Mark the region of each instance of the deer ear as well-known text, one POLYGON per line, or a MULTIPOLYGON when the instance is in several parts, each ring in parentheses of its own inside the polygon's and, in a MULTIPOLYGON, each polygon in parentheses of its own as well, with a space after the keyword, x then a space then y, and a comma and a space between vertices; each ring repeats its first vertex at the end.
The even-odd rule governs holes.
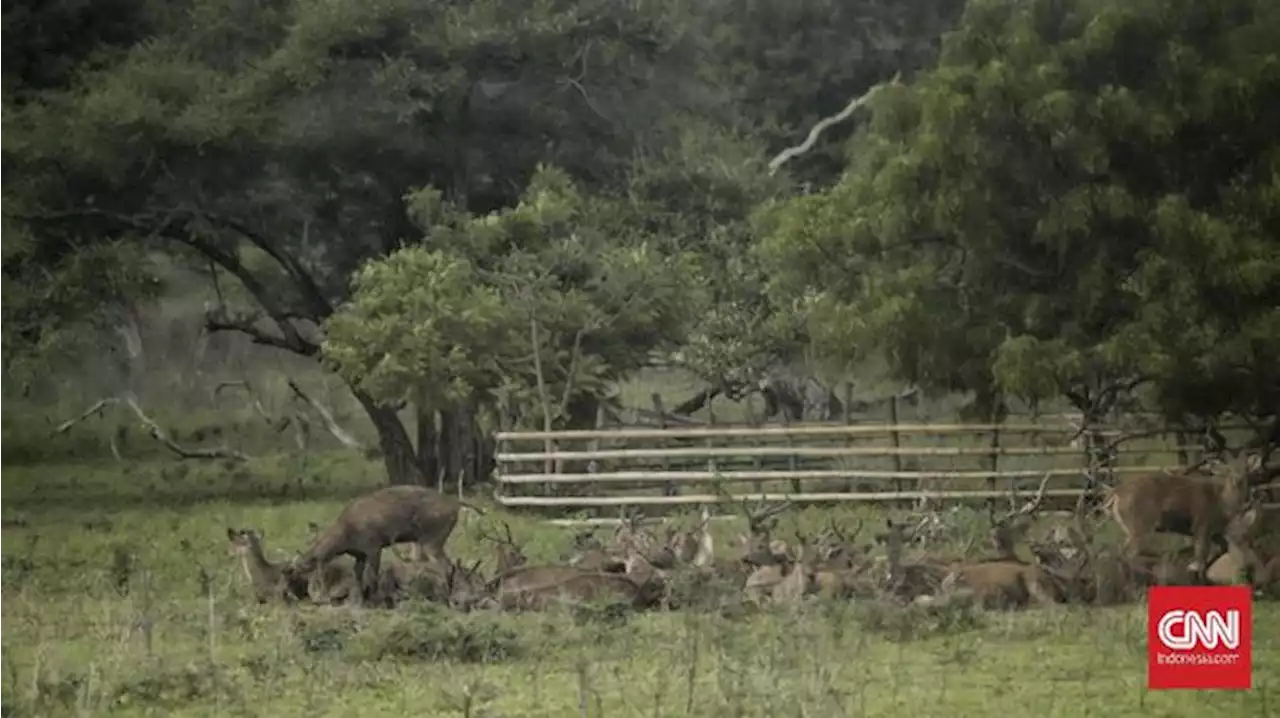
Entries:
POLYGON ((1252 474, 1262 469, 1262 455, 1259 453, 1250 453, 1246 460, 1246 474, 1252 474))
POLYGON ((228 539, 234 541, 237 537, 237 531, 229 527, 226 530, 228 539))

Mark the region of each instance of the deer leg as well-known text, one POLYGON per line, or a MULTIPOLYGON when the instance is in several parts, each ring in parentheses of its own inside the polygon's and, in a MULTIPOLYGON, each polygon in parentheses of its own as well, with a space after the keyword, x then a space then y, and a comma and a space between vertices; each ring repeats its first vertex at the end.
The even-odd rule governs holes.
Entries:
POLYGON ((366 600, 370 601, 374 600, 379 589, 381 572, 380 569, 380 560, 381 548, 373 550, 369 553, 365 567, 364 582, 362 587, 366 600))
POLYGON ((420 551, 429 557, 434 564, 436 569, 443 572, 448 572, 450 565, 450 560, 442 546, 432 541, 424 541, 418 544, 420 551))
POLYGON ((368 562, 367 554, 362 553, 357 554, 353 554, 355 559, 353 572, 357 586, 362 598, 367 600, 368 596, 366 577, 366 570, 368 562))
POLYGON ((1208 555, 1210 546, 1210 537, 1207 528, 1198 528, 1196 531, 1194 547, 1195 575, 1196 581, 1198 585, 1205 585, 1207 581, 1208 555))

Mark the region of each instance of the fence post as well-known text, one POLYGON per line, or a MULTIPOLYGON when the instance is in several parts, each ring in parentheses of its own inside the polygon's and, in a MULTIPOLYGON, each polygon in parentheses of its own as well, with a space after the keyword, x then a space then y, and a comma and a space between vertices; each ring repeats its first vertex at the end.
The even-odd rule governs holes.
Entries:
MULTIPOLYGON (((796 471, 798 467, 798 457, 791 453, 788 457, 788 467, 790 471, 796 471)), ((790 481, 793 493, 801 493, 801 488, 800 479, 792 478, 790 481)), ((788 412, 784 408, 782 415, 783 423, 784 427, 790 428, 791 424, 791 419, 788 412)), ((790 448, 794 448, 795 443, 794 438, 791 434, 786 434, 786 444, 790 448)))
MULTIPOLYGON (((667 419, 664 405, 661 395, 657 392, 653 392, 651 395, 652 404, 657 415, 659 428, 663 430, 667 429, 667 419)), ((663 485, 663 496, 674 496, 678 494, 677 486, 672 482, 666 481, 663 485)), ((664 472, 670 470, 670 459, 664 455, 661 460, 661 465, 664 472)), ((659 439, 659 446, 666 449, 669 443, 664 439, 659 439)))
MULTIPOLYGON (((991 450, 989 457, 989 468, 990 474, 987 480, 988 489, 993 492, 996 490, 996 483, 999 470, 1000 444, 1000 432, 997 424, 991 432, 989 447, 991 450)), ((993 497, 988 499, 988 508, 995 509, 996 499, 993 497)))
MULTIPOLYGON (((747 419, 751 428, 755 429, 760 427, 761 421, 759 416, 755 410, 754 394, 748 394, 744 399, 746 403, 747 419)), ((763 457, 759 456, 754 456, 752 463, 754 468, 757 472, 763 470, 763 457)), ((758 494, 763 493, 763 482, 760 480, 752 481, 753 491, 758 494)))
POLYGON ((1189 456, 1186 449, 1188 445, 1188 438, 1185 431, 1178 429, 1174 435, 1174 439, 1177 445, 1177 455, 1181 466, 1190 466, 1189 456))
MULTIPOLYGON (((847 426, 851 426, 853 422, 853 418, 851 406, 853 399, 853 384, 849 381, 845 381, 843 391, 842 422, 847 426)), ((846 477, 843 482, 842 491, 849 493, 854 492, 854 482, 852 478, 846 477)), ((845 446, 852 447, 855 443, 852 433, 847 433, 845 439, 845 446)), ((842 468, 850 468, 846 465, 853 459, 852 458, 841 461, 842 468)))
MULTIPOLYGON (((900 435, 896 428, 899 423, 899 415, 898 398, 896 394, 890 398, 889 406, 890 412, 890 424, 895 428, 890 432, 891 445, 895 450, 895 452, 901 448, 900 435)), ((902 458, 899 453, 895 453, 892 458, 893 467, 895 472, 900 472, 903 470, 902 463, 902 458)), ((900 478, 895 478, 895 490, 901 493, 903 480, 900 478)), ((920 480, 916 479, 916 488, 919 489, 920 480)))

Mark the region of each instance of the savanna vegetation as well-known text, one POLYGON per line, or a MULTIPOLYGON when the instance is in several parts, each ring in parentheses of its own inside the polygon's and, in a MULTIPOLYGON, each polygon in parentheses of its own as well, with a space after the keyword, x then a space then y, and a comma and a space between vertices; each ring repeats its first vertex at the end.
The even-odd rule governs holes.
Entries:
MULTIPOLYGON (((797 591, 746 576, 694 591, 650 552, 663 538, 598 538, 632 578, 648 570, 684 605, 634 612, 588 602, 511 613, 423 590, 389 548, 383 554, 395 610, 332 604, 329 590, 264 591, 254 546, 270 561, 304 550, 356 495, 455 476, 469 496, 446 548, 474 577, 495 571, 494 543, 519 546, 529 564, 564 564, 590 541, 485 502, 498 427, 582 428, 660 395, 681 413, 739 414, 748 394, 798 418, 826 418, 810 399, 844 383, 863 402, 910 389, 922 397, 922 415, 998 421, 1010 413, 1070 407, 1090 420, 1139 409, 1183 425, 1245 424, 1230 450, 1276 447, 1280 377, 1280 6, 1262 0, 1101 2, 1097 0, 747 0, 603 2, 234 0, 56 0, 5 5, 3 45, 3 707, 4 715, 776 715, 973 715, 1032 710, 1050 715, 1267 715, 1280 688, 1280 610, 1264 599, 1255 604, 1254 691, 1228 695, 1147 693, 1143 610, 1052 562, 1119 542, 1109 522, 1085 526, 1086 541, 1061 524, 952 508, 885 527, 885 513, 817 508, 781 512, 768 529, 677 515, 668 524, 746 562, 797 591), (967 568, 990 540, 1001 553, 1012 539, 1021 558, 997 556, 1020 586, 1051 586, 1053 607, 1001 590, 994 606, 967 568), (871 566, 879 577, 867 585, 820 577, 871 566), (826 544, 865 526, 847 553, 826 544), (929 590, 907 590, 904 574, 929 576, 929 590)), ((1214 530, 1261 555, 1246 577, 1263 584, 1275 537, 1253 504, 1213 515, 1214 530)), ((1124 582, 1162 582, 1155 567, 1126 564, 1124 582)))

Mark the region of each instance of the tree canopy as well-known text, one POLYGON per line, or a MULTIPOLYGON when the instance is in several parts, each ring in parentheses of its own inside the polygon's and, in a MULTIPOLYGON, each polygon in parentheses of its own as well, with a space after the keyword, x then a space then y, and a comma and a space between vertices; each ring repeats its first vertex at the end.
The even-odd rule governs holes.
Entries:
POLYGON ((1033 399, 1094 396, 1118 382, 1149 382, 1165 411, 1210 416, 1229 410, 1271 414, 1280 403, 1280 238, 1278 220, 1280 149, 1274 130, 1280 120, 1280 56, 1272 43, 1280 18, 1273 4, 1246 0, 1209 4, 1167 0, 1133 3, 973 0, 945 46, 937 66, 909 86, 888 88, 874 100, 874 118, 850 146, 851 163, 838 187, 786 201, 764 213, 763 253, 779 295, 810 300, 815 338, 833 353, 887 352, 899 377, 938 389, 975 391, 995 414, 1000 395, 1033 399))
POLYGON ((370 417, 393 481, 431 479, 460 443, 482 456, 486 431, 503 419, 577 427, 615 383, 663 356, 729 393, 804 355, 852 366, 873 358, 896 378, 930 390, 972 392, 976 413, 998 418, 1008 399, 1069 398, 1085 409, 1125 392, 1170 415, 1271 414, 1280 403, 1280 186, 1275 128, 1280 120, 1280 10, 1261 0, 1148 0, 1118 5, 1092 0, 777 1, 472 3, 334 0, 267 2, 116 0, 104 5, 66 1, 5 9, 4 337, 7 369, 21 356, 40 362, 112 325, 120 307, 163 295, 167 265, 203 276, 218 295, 203 314, 203 325, 322 362, 344 380, 370 417), (405 408, 416 412, 416 442, 401 419, 405 408))

